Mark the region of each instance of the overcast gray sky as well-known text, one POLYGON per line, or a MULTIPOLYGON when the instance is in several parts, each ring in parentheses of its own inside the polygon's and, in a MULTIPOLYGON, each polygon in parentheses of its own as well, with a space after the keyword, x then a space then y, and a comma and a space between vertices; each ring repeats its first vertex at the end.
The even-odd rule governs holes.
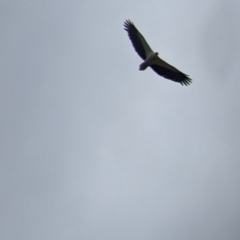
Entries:
POLYGON ((239 1, 187 0, 113 0, 92 1, 82 0, 54 1, 40 0, 2 0, 0 4, 0 64, 0 123, 1 225, 0 236, 2 240, 114 240, 239 240, 240 232, 240 109, 240 68, 239 1), (141 60, 134 50, 123 27, 123 21, 128 18, 132 20, 152 47, 165 60, 193 78, 193 83, 187 87, 160 77, 150 69, 143 72, 138 70, 141 60))

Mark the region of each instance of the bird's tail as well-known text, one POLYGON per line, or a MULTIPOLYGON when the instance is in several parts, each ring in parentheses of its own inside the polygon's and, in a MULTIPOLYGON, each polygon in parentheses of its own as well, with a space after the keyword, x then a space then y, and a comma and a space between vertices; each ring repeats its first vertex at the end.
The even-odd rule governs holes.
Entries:
POLYGON ((139 65, 139 70, 143 71, 144 70, 148 67, 148 63, 145 61, 143 62, 139 65))

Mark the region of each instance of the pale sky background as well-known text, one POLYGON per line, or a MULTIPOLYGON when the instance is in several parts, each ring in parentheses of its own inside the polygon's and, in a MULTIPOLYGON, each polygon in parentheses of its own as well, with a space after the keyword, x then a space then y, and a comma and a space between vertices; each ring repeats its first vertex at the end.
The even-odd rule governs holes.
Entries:
POLYGON ((129 0, 66 0, 1 0, 0 5, 0 174, 1 191, 0 240, 177 240, 240 240, 240 67, 240 1, 234 0, 149 0, 145 1, 129 0), (123 27, 123 20, 130 18, 152 47, 165 60, 193 78, 193 83, 187 87, 160 77, 150 69, 143 72, 138 70, 141 59, 135 52, 123 27))

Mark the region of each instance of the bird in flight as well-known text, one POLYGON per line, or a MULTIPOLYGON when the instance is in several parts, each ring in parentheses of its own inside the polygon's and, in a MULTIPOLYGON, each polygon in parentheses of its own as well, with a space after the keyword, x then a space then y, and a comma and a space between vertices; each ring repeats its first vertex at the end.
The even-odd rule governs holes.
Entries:
POLYGON ((130 39, 135 50, 138 54, 138 55, 145 61, 140 64, 139 69, 140 70, 145 70, 148 66, 152 68, 157 74, 163 77, 179 83, 183 85, 189 85, 192 81, 189 77, 189 76, 183 73, 177 69, 161 59, 158 55, 158 52, 154 52, 150 47, 142 35, 135 26, 130 20, 126 20, 124 23, 124 28, 127 32, 130 39))

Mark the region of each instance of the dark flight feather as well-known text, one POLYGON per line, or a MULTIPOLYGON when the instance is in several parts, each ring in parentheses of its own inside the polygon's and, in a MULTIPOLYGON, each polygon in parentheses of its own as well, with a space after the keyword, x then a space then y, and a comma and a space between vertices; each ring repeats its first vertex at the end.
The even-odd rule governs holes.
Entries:
POLYGON ((141 40, 141 37, 145 40, 141 34, 139 32, 135 26, 130 20, 126 20, 124 23, 124 28, 128 33, 128 35, 130 39, 135 50, 144 61, 146 58, 146 53, 144 48, 143 43, 141 40))
POLYGON ((151 68, 158 74, 165 78, 169 79, 173 81, 178 82, 183 85, 189 85, 192 81, 187 75, 178 70, 176 71, 174 71, 170 69, 168 69, 159 65, 150 65, 151 68))

